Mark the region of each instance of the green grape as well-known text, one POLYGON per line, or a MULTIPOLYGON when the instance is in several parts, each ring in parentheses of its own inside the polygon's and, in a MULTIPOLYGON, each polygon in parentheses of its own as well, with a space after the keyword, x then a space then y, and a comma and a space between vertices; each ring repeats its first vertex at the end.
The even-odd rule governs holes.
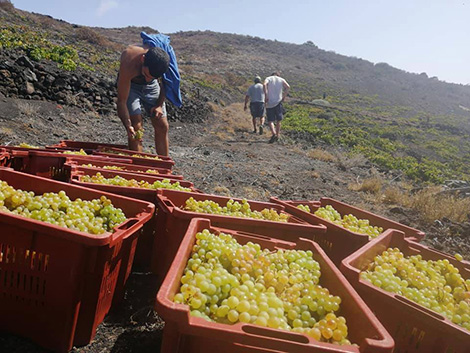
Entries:
POLYGON ((222 207, 217 203, 211 200, 197 201, 191 196, 185 203, 184 209, 189 211, 210 214, 216 214, 237 217, 260 219, 281 222, 288 222, 288 215, 284 213, 279 213, 274 209, 264 209, 260 211, 252 210, 247 200, 243 199, 241 203, 232 199, 228 200, 226 206, 222 207))
MULTIPOLYGON (((196 240, 180 281, 181 285, 173 299, 175 303, 188 305, 191 309, 191 314, 204 317, 208 320, 228 324, 240 322, 302 333, 320 341, 338 344, 351 344, 347 338, 348 331, 345 318, 336 314, 340 309, 341 298, 330 293, 328 289, 318 284, 321 273, 319 263, 313 259, 311 251, 295 250, 281 250, 271 251, 251 242, 241 245, 231 235, 223 233, 216 235, 206 229, 196 234, 196 240), (330 305, 329 311, 323 308, 330 305)), ((228 209, 243 209, 243 204, 236 205, 231 201, 228 209)))
POLYGON ((178 181, 170 181, 170 179, 157 180, 153 183, 143 180, 138 181, 135 179, 126 179, 119 175, 112 178, 106 178, 99 172, 94 175, 90 176, 86 175, 81 176, 80 181, 90 183, 110 185, 120 186, 125 187, 130 187, 152 189, 162 189, 160 188, 168 189, 191 192, 191 188, 182 187, 178 181))
POLYGON ((0 200, 1 206, 0 211, 5 212, 45 222, 74 230, 82 231, 92 234, 100 234, 113 231, 114 227, 124 222, 126 217, 122 210, 113 206, 110 200, 103 196, 99 199, 89 200, 85 200, 77 199, 72 201, 63 190, 58 193, 45 193, 42 195, 35 195, 34 192, 29 192, 13 188, 4 181, 0 181, 0 200))
POLYGON ((341 214, 330 205, 326 205, 325 207, 321 207, 313 213, 317 216, 330 221, 354 232, 368 235, 370 239, 375 238, 383 232, 383 227, 373 226, 369 224, 369 220, 365 219, 357 219, 353 214, 344 215, 342 218, 341 214))
POLYGON ((306 212, 310 213, 311 211, 309 206, 307 205, 300 204, 296 207, 306 212))

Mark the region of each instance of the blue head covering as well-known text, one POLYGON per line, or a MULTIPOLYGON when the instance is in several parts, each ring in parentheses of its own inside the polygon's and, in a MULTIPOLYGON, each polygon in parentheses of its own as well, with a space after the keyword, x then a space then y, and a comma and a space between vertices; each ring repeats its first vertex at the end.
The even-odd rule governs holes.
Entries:
POLYGON ((169 69, 163 75, 163 83, 165 90, 166 98, 177 107, 182 107, 182 102, 180 90, 180 81, 181 81, 179 73, 175 54, 173 49, 170 43, 170 37, 166 35, 162 34, 148 34, 144 32, 141 32, 141 37, 143 40, 143 44, 152 47, 157 47, 161 48, 167 52, 170 58, 170 62, 169 69))

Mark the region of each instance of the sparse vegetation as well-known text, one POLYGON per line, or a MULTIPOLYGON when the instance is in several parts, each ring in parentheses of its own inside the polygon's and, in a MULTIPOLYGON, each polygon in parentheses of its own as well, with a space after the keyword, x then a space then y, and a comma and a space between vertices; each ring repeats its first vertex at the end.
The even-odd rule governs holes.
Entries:
POLYGON ((448 128, 437 122, 430 122, 428 126, 422 126, 401 118, 391 119, 384 119, 361 114, 337 111, 334 117, 330 115, 325 119, 326 108, 314 107, 303 105, 290 105, 283 125, 286 131, 307 133, 315 138, 332 145, 342 145, 347 147, 352 151, 363 155, 376 165, 387 170, 401 170, 410 180, 432 183, 440 183, 449 178, 460 178, 466 180, 470 180, 470 149, 469 136, 463 132, 460 136, 448 131, 453 122, 449 123, 448 128))

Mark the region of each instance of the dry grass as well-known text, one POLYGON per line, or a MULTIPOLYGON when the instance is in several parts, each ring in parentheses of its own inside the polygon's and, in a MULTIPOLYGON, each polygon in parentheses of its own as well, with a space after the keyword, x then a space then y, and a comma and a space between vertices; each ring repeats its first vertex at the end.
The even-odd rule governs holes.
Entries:
POLYGON ((423 189, 415 193, 411 193, 411 185, 405 184, 386 186, 386 182, 378 176, 367 179, 362 183, 354 184, 349 186, 350 190, 362 191, 366 193, 362 196, 366 202, 387 205, 397 205, 409 209, 414 213, 417 213, 422 220, 426 222, 431 222, 445 218, 455 222, 468 222, 470 219, 470 198, 461 198, 451 195, 446 195, 439 193, 443 190, 438 186, 423 189))
POLYGON ((455 222, 464 222, 469 221, 470 215, 470 198, 459 198, 452 195, 445 195, 439 194, 440 188, 437 187, 433 188, 424 189, 409 197, 406 206, 420 213, 421 217, 425 220, 431 222, 437 219, 441 219, 445 217, 455 222))
POLYGON ((35 110, 32 104, 26 102, 20 101, 17 104, 19 110, 21 114, 28 116, 32 116, 35 112, 35 110))
POLYGON ((393 205, 408 204, 409 194, 403 191, 400 187, 396 186, 389 186, 384 189, 381 199, 384 204, 393 205))
POLYGON ((252 200, 256 200, 261 201, 269 199, 270 195, 266 190, 260 188, 250 187, 244 187, 243 190, 243 194, 246 199, 252 200))
POLYGON ((231 134, 235 133, 235 131, 251 131, 252 129, 251 123, 252 125, 251 117, 248 110, 245 112, 243 109, 243 103, 236 103, 228 106, 220 111, 219 118, 220 116, 220 121, 223 125, 225 132, 231 134))
POLYGON ((75 32, 78 39, 86 41, 92 44, 97 45, 115 50, 119 50, 122 49, 120 45, 109 40, 105 37, 98 33, 92 29, 87 27, 81 27, 77 28, 75 32))
POLYGON ((339 159, 338 158, 329 152, 321 149, 316 148, 312 150, 308 150, 307 155, 310 159, 311 158, 326 162, 335 162, 339 159))
POLYGON ((223 196, 230 197, 232 196, 230 191, 227 187, 223 186, 217 186, 213 188, 214 194, 223 196))
POLYGON ((378 177, 372 177, 367 179, 366 179, 361 183, 354 184, 350 184, 348 187, 350 190, 366 192, 366 193, 377 194, 382 190, 382 187, 384 182, 382 178, 378 177))

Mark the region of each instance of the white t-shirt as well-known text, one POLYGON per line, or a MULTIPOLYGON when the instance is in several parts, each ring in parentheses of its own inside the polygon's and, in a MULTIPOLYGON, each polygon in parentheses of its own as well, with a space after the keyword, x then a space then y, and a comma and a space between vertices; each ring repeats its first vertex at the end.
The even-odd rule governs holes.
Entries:
POLYGON ((278 76, 270 76, 265 79, 264 83, 267 87, 267 91, 268 101, 265 108, 272 108, 279 104, 282 99, 283 85, 288 83, 284 79, 278 76))

